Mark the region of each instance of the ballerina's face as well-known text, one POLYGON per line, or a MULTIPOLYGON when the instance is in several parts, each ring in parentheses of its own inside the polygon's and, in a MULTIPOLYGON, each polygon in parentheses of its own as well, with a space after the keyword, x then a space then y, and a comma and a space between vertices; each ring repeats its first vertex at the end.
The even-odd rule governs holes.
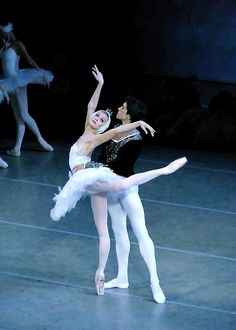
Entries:
POLYGON ((105 124, 108 120, 109 119, 107 114, 103 111, 96 111, 89 119, 89 123, 91 127, 98 130, 100 128, 105 124))

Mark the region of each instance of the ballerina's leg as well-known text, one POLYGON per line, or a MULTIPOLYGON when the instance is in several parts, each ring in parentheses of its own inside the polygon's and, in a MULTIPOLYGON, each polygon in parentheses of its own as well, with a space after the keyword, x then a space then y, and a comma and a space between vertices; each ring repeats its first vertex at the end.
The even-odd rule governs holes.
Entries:
POLYGON ((27 89, 28 88, 24 87, 23 88, 19 88, 17 91, 17 110, 19 114, 20 117, 36 137, 39 143, 42 147, 44 149, 47 151, 53 151, 53 147, 47 143, 47 141, 43 138, 39 129, 36 122, 29 113, 28 110, 28 104, 27 89))
POLYGON ((14 148, 7 150, 7 154, 12 156, 16 156, 16 157, 20 156, 20 152, 23 139, 25 132, 25 124, 20 114, 20 107, 17 95, 15 93, 10 95, 10 100, 13 110, 14 115, 16 122, 16 140, 14 148))
POLYGON ((104 295, 104 285, 105 277, 104 273, 109 253, 110 249, 110 241, 108 228, 107 223, 107 198, 106 194, 99 194, 97 195, 92 195, 91 200, 91 204, 95 223, 99 237, 99 261, 97 270, 95 276, 95 280, 96 290, 98 295, 104 295))
POLYGON ((173 173, 185 165, 187 161, 186 157, 182 157, 172 162, 168 165, 165 167, 144 172, 136 174, 133 175, 118 182, 112 183, 101 183, 96 185, 96 189, 102 192, 109 191, 116 191, 125 190, 131 187, 136 185, 140 185, 152 180, 162 175, 167 175, 173 173))

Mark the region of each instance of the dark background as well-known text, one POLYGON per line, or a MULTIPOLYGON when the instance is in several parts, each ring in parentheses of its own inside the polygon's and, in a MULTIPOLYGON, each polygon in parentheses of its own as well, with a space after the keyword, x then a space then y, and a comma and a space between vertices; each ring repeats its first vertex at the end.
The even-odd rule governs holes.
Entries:
MULTIPOLYGON (((115 109, 127 94, 132 94, 145 102, 149 109, 148 121, 156 128, 158 133, 156 139, 147 139, 147 143, 182 148, 202 149, 227 152, 236 152, 236 104, 235 100, 236 46, 236 3, 231 0, 220 1, 214 0, 171 0, 140 0, 124 1, 119 2, 89 1, 85 3, 66 1, 60 4, 40 1, 1 4, 0 23, 5 25, 9 20, 15 24, 14 33, 26 46, 30 54, 40 66, 55 73, 55 78, 50 89, 37 85, 29 85, 28 92, 30 113, 36 120, 45 138, 73 139, 82 133, 87 104, 97 84, 91 73, 92 64, 96 64, 104 74, 105 82, 98 108, 110 107, 115 109)), ((1 107, 0 138, 13 137, 15 133, 15 124, 11 108, 5 102, 1 107)), ((21 58, 20 68, 28 66, 21 58)), ((33 136, 27 131, 26 138, 33 136)))

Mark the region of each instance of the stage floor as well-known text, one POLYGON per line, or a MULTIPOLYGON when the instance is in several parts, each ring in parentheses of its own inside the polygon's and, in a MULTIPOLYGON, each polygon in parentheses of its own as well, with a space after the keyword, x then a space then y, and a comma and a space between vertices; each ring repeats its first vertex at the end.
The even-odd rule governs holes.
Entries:
MULTIPOLYGON (((58 188, 66 182, 68 175, 68 154, 70 143, 54 142, 55 149, 53 154, 34 149, 34 144, 25 144, 20 158, 11 157, 4 154, 5 144, 1 150, 1 155, 9 164, 8 169, 0 169, 0 301, 0 329, 9 330, 78 330, 82 329, 133 330, 139 329, 146 330, 198 330, 202 329, 221 330, 236 330, 236 324, 236 201, 236 155, 165 148, 147 145, 137 163, 136 172, 161 167, 178 157, 187 156, 189 161, 186 166, 174 174, 156 179, 140 187, 140 193, 146 213, 146 224, 155 245, 160 282, 167 299, 165 305, 158 304, 153 301, 149 283, 148 271, 140 254, 136 239, 128 222, 131 245, 129 268, 129 289, 107 289, 104 296, 97 296, 94 287, 94 275, 97 264, 98 238, 92 216, 89 199, 82 200, 73 211, 59 222, 53 222, 48 215, 54 204, 52 199, 58 188)), ((111 228, 111 250, 106 271, 106 280, 112 279, 116 275, 117 267, 113 236, 111 228)))

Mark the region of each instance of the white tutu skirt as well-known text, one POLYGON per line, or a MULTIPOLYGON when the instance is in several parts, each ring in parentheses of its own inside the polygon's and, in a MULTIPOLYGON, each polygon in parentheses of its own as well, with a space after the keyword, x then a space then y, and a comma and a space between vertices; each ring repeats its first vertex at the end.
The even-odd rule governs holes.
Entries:
MULTIPOLYGON (((0 76, 0 84, 6 91, 6 92, 10 93, 12 92, 19 87, 23 87, 28 85, 29 84, 45 84, 46 81, 50 82, 49 83, 53 80, 54 76, 52 72, 40 68, 38 69, 33 68, 29 68, 27 69, 17 70, 15 74, 11 75, 8 77, 4 76, 0 76)), ((0 93, 0 98, 2 94, 3 93, 0 93)))
MULTIPOLYGON (((107 182, 111 183, 119 181, 123 179, 108 168, 104 167, 98 168, 89 168, 77 171, 76 173, 72 175, 66 183, 63 188, 53 199, 55 202, 55 206, 50 212, 50 216, 54 221, 58 221, 74 208, 79 200, 83 197, 87 196, 92 194, 99 193, 99 189, 97 186, 98 183, 107 182)), ((112 192, 108 195, 114 199, 114 198, 120 194, 116 192, 112 192)))

